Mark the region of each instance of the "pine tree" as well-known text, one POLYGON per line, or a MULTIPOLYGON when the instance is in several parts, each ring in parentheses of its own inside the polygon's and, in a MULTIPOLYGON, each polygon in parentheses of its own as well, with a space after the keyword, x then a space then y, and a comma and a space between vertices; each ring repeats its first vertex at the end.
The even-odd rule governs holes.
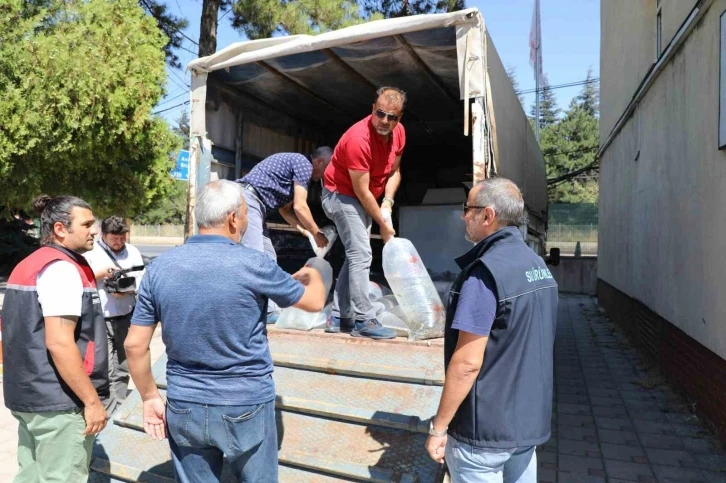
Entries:
POLYGON ((217 27, 219 11, 231 8, 231 0, 203 0, 200 25, 199 48, 199 57, 211 55, 216 52, 217 42, 217 27))
POLYGON ((460 10, 464 8, 464 0, 362 0, 361 4, 368 17, 373 15, 380 14, 385 18, 391 18, 407 16, 443 12, 451 12, 460 10))
MULTIPOLYGON (((543 129, 557 122, 561 111, 557 106, 554 90, 550 89, 550 85, 546 74, 543 75, 543 80, 539 95, 540 99, 540 129, 543 129)), ((536 107, 532 104, 530 111, 530 117, 534 119, 536 112, 536 107)))
POLYGON ((251 39, 267 38, 276 35, 308 34, 312 35, 327 31, 334 30, 372 20, 438 12, 449 12, 464 9, 464 0, 363 0, 359 2, 355 0, 236 0, 232 6, 233 12, 232 25, 251 39))
POLYGON ((163 48, 166 56, 167 62, 171 67, 181 68, 180 60, 173 50, 180 48, 184 39, 181 31, 188 26, 188 22, 185 18, 178 17, 168 12, 167 6, 163 3, 157 0, 139 0, 139 4, 146 12, 154 18, 160 31, 165 35, 167 41, 163 48))
MULTIPOLYGON (((546 163, 547 179, 557 178, 593 164, 599 144, 599 120, 597 116, 597 107, 599 103, 599 94, 596 83, 588 83, 571 102, 563 117, 554 123, 547 126, 541 130, 540 144, 546 163)), ((549 202, 572 203, 598 203, 598 183, 597 170, 593 169, 582 173, 558 184, 549 186, 549 202)))
POLYGON ((589 114, 595 116, 599 116, 599 83, 593 79, 592 67, 587 70, 586 82, 580 94, 576 98, 578 105, 589 114))

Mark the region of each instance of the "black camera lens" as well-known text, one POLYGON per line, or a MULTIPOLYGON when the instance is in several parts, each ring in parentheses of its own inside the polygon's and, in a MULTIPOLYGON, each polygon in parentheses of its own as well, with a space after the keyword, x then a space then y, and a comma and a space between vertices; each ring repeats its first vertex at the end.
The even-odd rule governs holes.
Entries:
POLYGON ((133 277, 125 277, 118 280, 118 285, 119 289, 126 289, 135 285, 135 278, 133 277))

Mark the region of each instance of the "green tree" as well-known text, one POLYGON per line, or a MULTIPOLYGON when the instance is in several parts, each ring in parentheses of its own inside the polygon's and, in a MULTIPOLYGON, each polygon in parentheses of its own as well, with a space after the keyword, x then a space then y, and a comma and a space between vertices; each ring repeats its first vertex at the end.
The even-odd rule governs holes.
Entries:
POLYGON ((167 6, 163 3, 156 0, 139 0, 139 5, 150 15, 154 18, 160 31, 166 36, 166 42, 163 48, 168 62, 170 66, 178 68, 182 67, 174 50, 180 48, 185 38, 181 31, 188 26, 188 22, 185 18, 178 17, 168 12, 167 6))
MULTIPOLYGON (((596 83, 586 84, 581 93, 572 100, 563 118, 541 130, 541 148, 546 161, 547 179, 559 178, 592 165, 599 145, 599 122, 598 115, 599 93, 596 83)), ((549 202, 574 203, 598 203, 598 184, 597 171, 593 169, 568 178, 559 183, 549 185, 549 202)))
POLYGON ((308 34, 312 35, 361 23, 366 21, 426 13, 455 11, 464 8, 464 0, 363 0, 359 2, 355 0, 236 0, 232 6, 233 12, 232 25, 251 39, 265 38, 277 35, 308 34))
POLYGON ((199 52, 200 57, 211 55, 216 52, 218 19, 220 9, 227 10, 231 7, 231 0, 203 0, 202 7, 202 13, 200 23, 199 52))
POLYGON ((358 3, 354 0, 237 0, 233 7, 233 14, 232 25, 243 32, 250 39, 268 38, 274 34, 283 35, 306 34, 313 34, 341 28, 360 23, 365 19, 360 15, 358 3))
POLYGON ((149 224, 153 225, 160 224, 183 224, 186 213, 188 181, 174 180, 171 188, 168 194, 164 198, 158 199, 142 214, 136 216, 133 220, 135 224, 149 224))
MULTIPOLYGON (((544 73, 539 93, 540 101, 540 128, 541 130, 556 123, 558 120, 561 110, 557 107, 557 103, 554 90, 550 89, 550 85, 546 74, 544 73)), ((530 111, 530 117, 534 120, 536 113, 536 109, 534 105, 532 105, 530 111)))
POLYGON ((176 121, 177 125, 173 128, 173 132, 181 139, 182 143, 182 149, 188 150, 190 145, 189 134, 189 117, 187 111, 183 110, 180 116, 176 121))
POLYGON ((171 185, 169 174, 174 162, 169 155, 178 149, 178 140, 163 120, 152 115, 152 109, 162 95, 165 78, 165 38, 152 19, 133 0, 51 0, 29 10, 24 0, 7 0, 0 5, 0 156, 0 192, 7 208, 26 206, 39 193, 70 193, 87 199, 101 215, 112 211, 132 215, 147 207, 153 199, 165 196, 171 185))
POLYGON ((599 86, 598 82, 594 80, 593 75, 592 68, 589 68, 587 72, 586 81, 581 93, 576 98, 577 102, 580 107, 590 115, 597 117, 599 117, 599 86))
POLYGON ((382 14, 384 18, 391 18, 432 13, 451 12, 463 9, 465 5, 463 0, 361 0, 362 7, 368 17, 377 14, 382 14))

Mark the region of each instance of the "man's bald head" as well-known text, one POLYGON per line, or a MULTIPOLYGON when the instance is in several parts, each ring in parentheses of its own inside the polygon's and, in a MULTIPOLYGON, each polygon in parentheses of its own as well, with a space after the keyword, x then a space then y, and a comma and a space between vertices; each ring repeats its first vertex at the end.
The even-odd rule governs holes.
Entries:
POLYGON ((385 86, 377 89, 375 103, 381 105, 381 107, 385 106, 399 111, 399 114, 403 112, 407 99, 406 93, 402 90, 398 88, 389 86, 385 86))

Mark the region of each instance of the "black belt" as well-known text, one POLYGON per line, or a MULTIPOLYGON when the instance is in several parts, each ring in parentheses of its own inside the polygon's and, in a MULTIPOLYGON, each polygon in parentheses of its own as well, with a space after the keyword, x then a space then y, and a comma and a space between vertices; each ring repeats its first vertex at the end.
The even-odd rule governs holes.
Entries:
POLYGON ((250 191, 254 194, 259 197, 259 195, 255 187, 249 183, 247 182, 241 182, 243 183, 239 183, 242 185, 243 189, 246 189, 250 191))
POLYGON ((261 205, 265 210, 269 210, 268 209, 262 198, 259 193, 254 186, 246 182, 241 182, 243 183, 239 183, 242 185, 243 189, 248 190, 251 194, 255 196, 261 205))

